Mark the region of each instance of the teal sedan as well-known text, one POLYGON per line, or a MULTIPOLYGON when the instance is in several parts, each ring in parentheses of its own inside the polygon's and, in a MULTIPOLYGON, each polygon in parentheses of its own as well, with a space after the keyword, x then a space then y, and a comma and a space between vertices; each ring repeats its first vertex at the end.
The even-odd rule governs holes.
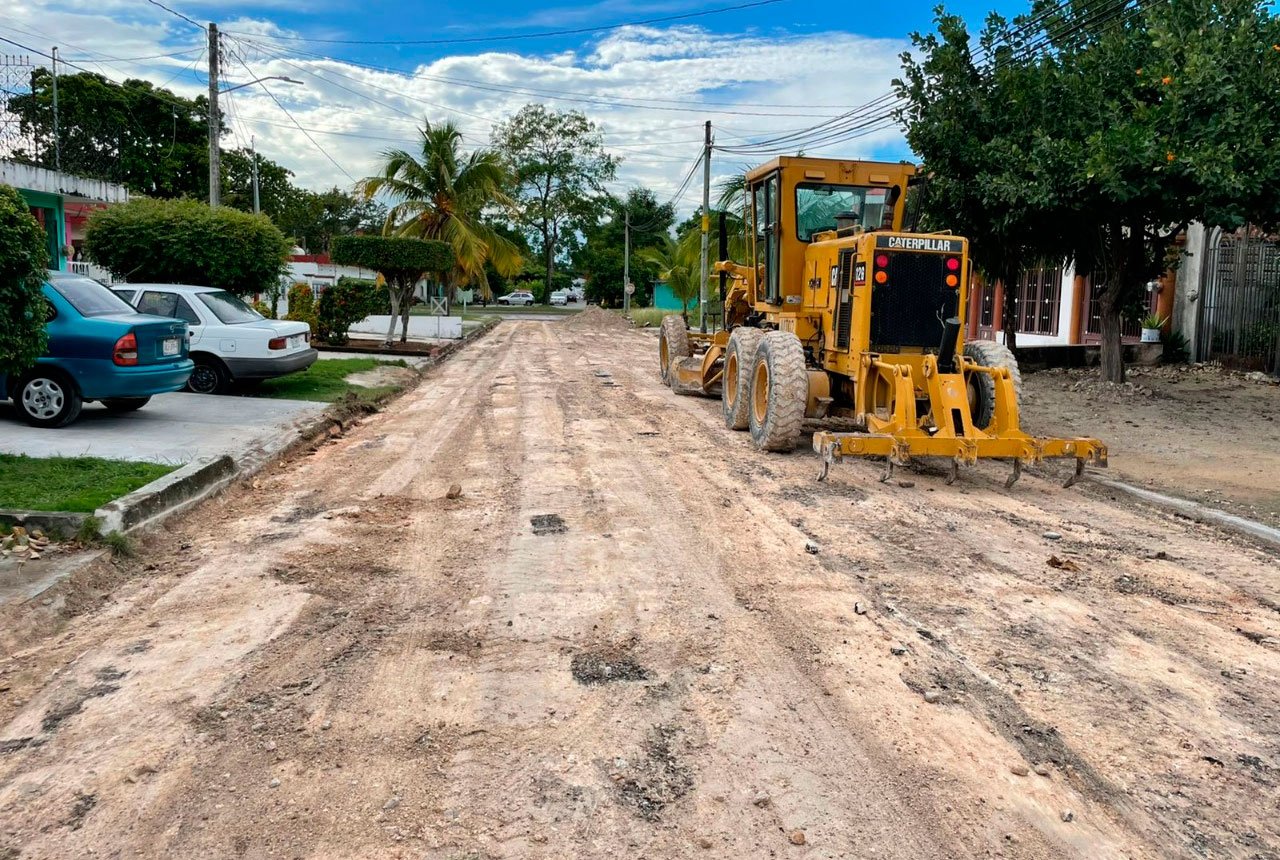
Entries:
POLYGON ((186 323, 178 319, 141 314, 106 287, 86 277, 51 271, 43 290, 49 305, 47 352, 29 370, 10 377, 0 376, 0 392, 5 392, 26 422, 38 427, 62 427, 76 419, 86 401, 99 401, 111 411, 133 411, 145 405, 153 395, 182 389, 192 372, 186 323))

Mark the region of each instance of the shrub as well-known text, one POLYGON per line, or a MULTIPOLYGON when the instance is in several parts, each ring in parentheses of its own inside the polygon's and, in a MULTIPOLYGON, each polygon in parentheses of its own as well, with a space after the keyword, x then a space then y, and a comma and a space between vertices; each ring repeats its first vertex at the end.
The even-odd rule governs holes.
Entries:
POLYGON ((42 289, 49 258, 45 234, 18 193, 8 186, 0 186, 0 375, 19 372, 31 366, 46 348, 46 303, 42 289))
POLYGON ((373 314, 382 312, 382 307, 386 302, 386 297, 380 287, 373 281, 343 277, 334 285, 322 292, 317 304, 317 337, 332 345, 345 345, 349 340, 347 333, 351 325, 373 314))
POLYGON ((318 329, 318 323, 315 305, 314 291, 310 285, 300 282, 292 285, 288 291, 288 310, 285 316, 287 320, 306 322, 314 334, 318 329))
POLYGON ((94 213, 87 226, 86 249, 92 260, 132 282, 182 283, 218 287, 239 295, 270 292, 283 269, 291 244, 264 214, 257 216, 226 207, 212 208, 198 201, 138 199, 94 213))
POLYGON ((275 319, 275 314, 271 307, 266 302, 256 299, 252 303, 253 309, 267 319, 275 319))

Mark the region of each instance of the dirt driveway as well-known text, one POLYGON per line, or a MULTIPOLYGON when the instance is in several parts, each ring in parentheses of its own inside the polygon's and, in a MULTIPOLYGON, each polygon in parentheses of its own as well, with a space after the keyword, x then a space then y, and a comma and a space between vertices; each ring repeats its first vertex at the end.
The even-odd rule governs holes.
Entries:
POLYGON ((721 425, 717 402, 673 396, 656 382, 653 335, 544 322, 506 323, 438 370, 424 385, 351 433, 176 522, 132 560, 80 577, 50 604, 8 608, 0 618, 0 857, 316 857, 1131 858, 1280 856, 1280 597, 1275 556, 1195 524, 1031 476, 1006 492, 1001 468, 972 470, 953 488, 929 472, 880 486, 876 464, 845 463, 822 485, 814 455, 761 456, 721 425))

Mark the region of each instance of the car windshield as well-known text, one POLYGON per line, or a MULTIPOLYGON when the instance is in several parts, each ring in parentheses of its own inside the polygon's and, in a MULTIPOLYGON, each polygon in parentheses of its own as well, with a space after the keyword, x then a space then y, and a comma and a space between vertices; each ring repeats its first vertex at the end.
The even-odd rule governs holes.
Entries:
POLYGON ((231 293, 223 291, 206 293, 198 293, 199 299, 223 324, 233 324, 253 322, 263 319, 261 315, 231 293))
POLYGON ((804 183, 796 186, 796 218, 798 238, 808 242, 815 233, 837 229, 837 216, 856 221, 869 231, 881 227, 889 189, 882 187, 849 186, 813 183, 804 183))
POLYGON ((59 276, 50 278, 49 285, 85 317, 92 317, 119 314, 136 314, 135 309, 105 286, 87 277, 71 276, 59 276))

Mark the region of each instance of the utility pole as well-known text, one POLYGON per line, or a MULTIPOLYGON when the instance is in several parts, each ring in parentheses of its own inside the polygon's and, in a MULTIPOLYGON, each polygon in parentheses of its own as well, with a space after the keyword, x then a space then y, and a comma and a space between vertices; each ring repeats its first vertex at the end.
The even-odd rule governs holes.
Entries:
POLYGON ((256 155, 256 147, 255 136, 251 135, 252 178, 253 204, 253 214, 260 214, 259 183, 258 163, 256 155))
POLYGON ((703 159, 703 193, 701 231, 701 274, 699 298, 699 326, 702 333, 707 331, 706 307, 708 300, 709 266, 709 239, 710 219, 709 214, 712 140, 711 122, 706 120, 703 159))
POLYGON ((629 269, 629 260, 630 248, 629 233, 630 229, 629 224, 629 210, 624 210, 624 317, 629 317, 631 295, 629 291, 630 286, 629 269))
POLYGON ((219 95, 219 61, 220 45, 217 25, 211 22, 208 26, 208 121, 209 203, 212 208, 220 205, 220 115, 218 99, 219 95))
POLYGON ((55 158, 55 170, 61 172, 60 143, 59 120, 58 91, 58 49, 55 45, 51 50, 52 62, 52 93, 53 127, 55 158))

